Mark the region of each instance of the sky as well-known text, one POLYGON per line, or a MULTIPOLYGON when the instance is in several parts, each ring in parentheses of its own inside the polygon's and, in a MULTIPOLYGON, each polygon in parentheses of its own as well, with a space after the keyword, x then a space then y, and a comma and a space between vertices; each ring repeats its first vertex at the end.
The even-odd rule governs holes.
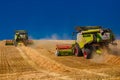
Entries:
POLYGON ((102 26, 106 28, 111 28, 118 38, 120 38, 120 4, 120 0, 1 0, 0 3, 0 40, 7 39, 12 39, 14 34, 14 31, 19 29, 23 29, 28 31, 29 36, 34 39, 48 39, 52 38, 63 39, 71 39, 72 37, 72 32, 76 30, 74 30, 75 26, 91 26, 98 25, 102 26))

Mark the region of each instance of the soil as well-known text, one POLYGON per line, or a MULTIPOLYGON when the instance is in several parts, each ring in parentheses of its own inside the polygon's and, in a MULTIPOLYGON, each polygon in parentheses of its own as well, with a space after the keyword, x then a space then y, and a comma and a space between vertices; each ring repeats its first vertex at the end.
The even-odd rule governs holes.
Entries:
POLYGON ((101 55, 95 54, 95 56, 91 59, 85 59, 84 57, 68 56, 55 56, 56 46, 56 44, 71 44, 75 42, 71 40, 34 40, 34 44, 30 46, 20 46, 16 47, 12 46, 5 46, 5 41, 1 41, 0 44, 0 80, 120 80, 120 55, 119 49, 120 51, 120 45, 119 47, 120 41, 118 40, 116 41, 118 45, 110 45, 109 49, 102 49, 102 53, 101 55))

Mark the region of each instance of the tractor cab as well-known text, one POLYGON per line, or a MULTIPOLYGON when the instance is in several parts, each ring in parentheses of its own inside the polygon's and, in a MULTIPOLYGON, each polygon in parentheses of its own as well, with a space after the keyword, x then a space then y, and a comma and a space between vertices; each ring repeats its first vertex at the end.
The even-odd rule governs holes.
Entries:
POLYGON ((15 40, 18 39, 28 39, 28 35, 27 31, 23 30, 16 30, 15 33, 15 40))

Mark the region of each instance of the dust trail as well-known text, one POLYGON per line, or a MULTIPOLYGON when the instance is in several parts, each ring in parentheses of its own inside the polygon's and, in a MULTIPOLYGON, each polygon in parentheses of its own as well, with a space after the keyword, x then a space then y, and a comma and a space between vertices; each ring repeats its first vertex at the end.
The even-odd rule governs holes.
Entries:
POLYGON ((116 64, 120 64, 120 45, 119 47, 120 42, 119 41, 115 41, 117 42, 117 45, 111 45, 110 43, 109 47, 105 48, 102 49, 102 54, 101 55, 97 54, 94 54, 92 59, 91 60, 92 62, 99 63, 105 63, 116 64))
POLYGON ((120 41, 116 41, 117 45, 110 45, 110 46, 109 49, 110 47, 109 53, 113 55, 120 56, 120 41))
POLYGON ((91 62, 100 63, 104 63, 105 59, 105 54, 107 53, 107 49, 103 48, 101 49, 102 53, 100 54, 98 54, 95 52, 92 53, 92 56, 90 60, 91 62))

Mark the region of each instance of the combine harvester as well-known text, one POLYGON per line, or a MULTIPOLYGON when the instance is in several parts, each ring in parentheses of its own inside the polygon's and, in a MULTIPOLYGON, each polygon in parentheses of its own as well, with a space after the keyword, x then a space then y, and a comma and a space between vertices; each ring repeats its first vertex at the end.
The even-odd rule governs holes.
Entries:
POLYGON ((78 32, 74 32, 73 35, 74 37, 75 35, 76 39, 73 44, 60 44, 56 45, 56 50, 55 54, 56 56, 67 55, 65 54, 69 55, 82 56, 83 56, 87 59, 90 59, 92 55, 92 53, 102 54, 100 53, 102 53, 101 49, 105 47, 107 48, 108 47, 110 43, 114 45, 115 45, 117 44, 112 42, 116 39, 115 38, 114 35, 110 29, 105 29, 100 26, 85 26, 83 27, 76 27, 76 31, 78 32))
POLYGON ((26 46, 30 44, 33 44, 33 41, 28 39, 28 35, 27 31, 23 30, 16 30, 15 32, 14 39, 12 40, 6 40, 5 46, 6 45, 12 45, 16 46, 21 45, 25 45, 26 46))

